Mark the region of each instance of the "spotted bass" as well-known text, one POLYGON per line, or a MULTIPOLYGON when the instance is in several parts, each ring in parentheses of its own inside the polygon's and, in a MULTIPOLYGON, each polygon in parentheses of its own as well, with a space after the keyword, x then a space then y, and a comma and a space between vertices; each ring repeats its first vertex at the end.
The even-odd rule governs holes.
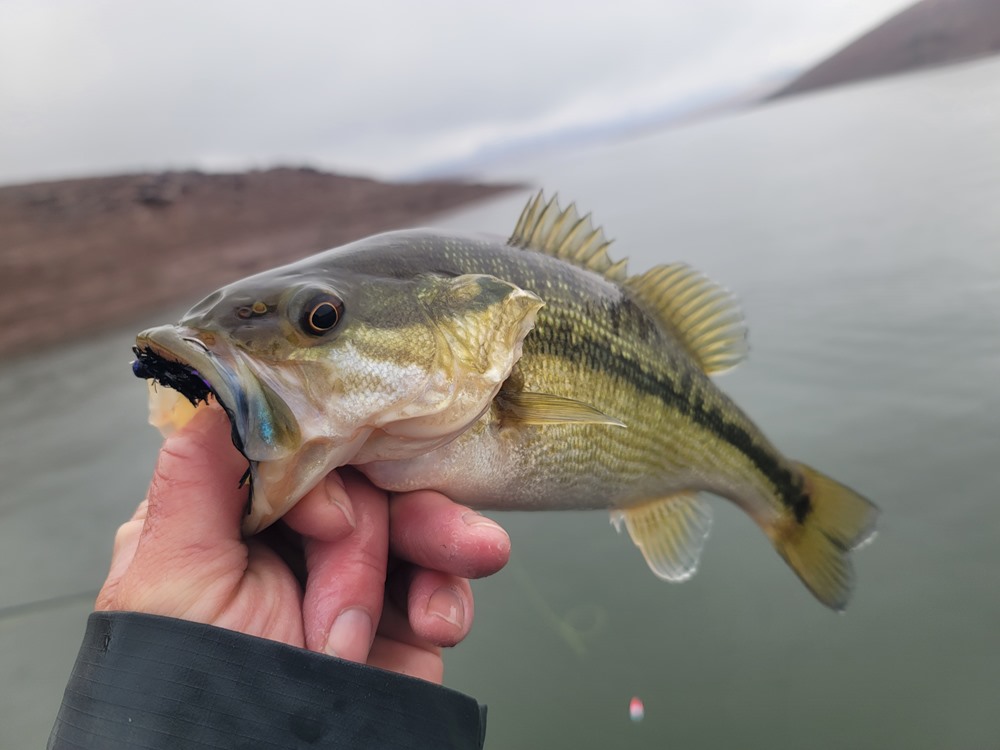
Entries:
POLYGON ((230 416, 234 444, 248 460, 251 497, 243 530, 253 534, 277 520, 331 470, 352 464, 386 490, 436 489, 477 509, 609 509, 616 523, 623 524, 655 575, 674 582, 693 575, 713 518, 704 492, 734 501, 760 526, 780 554, 822 604, 841 610, 848 601, 854 575, 848 553, 873 535, 877 509, 854 491, 780 453, 709 377, 737 365, 746 354, 746 330, 732 294, 681 262, 629 276, 624 260, 611 261, 604 233, 572 206, 565 210, 539 193, 526 207, 510 239, 421 229, 380 234, 228 285, 200 301, 176 324, 149 329, 137 336, 134 374, 174 389, 195 405, 214 396, 230 416))

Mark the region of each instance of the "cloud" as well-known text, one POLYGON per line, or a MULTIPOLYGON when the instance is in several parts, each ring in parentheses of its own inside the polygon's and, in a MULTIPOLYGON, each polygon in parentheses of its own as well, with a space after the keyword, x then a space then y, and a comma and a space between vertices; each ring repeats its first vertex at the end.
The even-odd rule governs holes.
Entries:
POLYGON ((781 0, 638 1, 537 3, 518 0, 488 5, 440 0, 371 3, 215 1, 154 3, 7 0, 0 13, 0 182, 143 168, 198 166, 244 167, 290 161, 385 175, 399 174, 528 133, 625 115, 708 90, 751 83, 775 70, 804 66, 908 3, 898 0, 849 0, 829 4, 781 0))

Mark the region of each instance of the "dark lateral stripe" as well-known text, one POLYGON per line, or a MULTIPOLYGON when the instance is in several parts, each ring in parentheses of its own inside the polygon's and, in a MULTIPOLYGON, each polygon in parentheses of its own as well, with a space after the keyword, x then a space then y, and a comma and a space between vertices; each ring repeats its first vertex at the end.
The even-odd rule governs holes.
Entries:
POLYGON ((722 411, 713 405, 705 403, 701 393, 696 390, 694 377, 690 371, 682 371, 677 382, 645 369, 637 362, 614 354, 605 343, 573 334, 573 327, 566 321, 559 321, 556 325, 547 327, 547 344, 542 345, 548 354, 567 359, 578 366, 581 353, 585 358, 589 366, 618 377, 633 385, 640 392, 659 398, 667 407, 680 413, 701 427, 719 436, 745 456, 754 466, 776 489, 781 502, 793 512, 800 523, 804 521, 811 509, 810 499, 803 491, 798 477, 780 465, 773 454, 754 440, 752 435, 739 424, 728 421, 722 411))
MULTIPOLYGON (((625 297, 588 297, 581 270, 544 254, 506 247, 486 246, 480 241, 461 237, 427 236, 417 233, 411 236, 392 235, 389 243, 380 248, 386 256, 365 247, 365 252, 339 257, 339 263, 350 265, 352 258, 362 259, 362 271, 373 264, 401 279, 433 269, 446 276, 473 272, 493 274, 534 292, 552 303, 551 307, 543 308, 539 316, 540 325, 525 339, 525 345, 568 360, 573 367, 579 367, 582 354, 590 367, 611 373, 634 385, 638 390, 661 399, 667 407, 677 409, 697 424, 719 435, 742 453, 775 486, 782 503, 792 510, 801 523, 811 511, 810 499, 802 491, 798 478, 780 467, 772 455, 754 442, 751 435, 739 425, 728 423, 721 412, 702 403, 700 397, 689 402, 690 383, 676 387, 672 381, 643 370, 638 364, 614 355, 608 345, 588 339, 585 330, 574 326, 570 316, 573 306, 583 318, 601 319, 617 338, 647 340, 658 325, 625 297), (561 296, 574 289, 580 289, 581 298, 561 296), (410 244, 406 252, 401 252, 398 243, 410 244)), ((362 242, 387 242, 376 238, 362 242)))

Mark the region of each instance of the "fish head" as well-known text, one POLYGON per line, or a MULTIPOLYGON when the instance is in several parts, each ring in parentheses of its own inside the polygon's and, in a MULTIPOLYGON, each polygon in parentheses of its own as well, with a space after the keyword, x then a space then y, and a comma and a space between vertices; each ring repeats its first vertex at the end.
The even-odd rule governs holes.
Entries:
POLYGON ((243 530, 251 534, 276 521, 333 468, 350 463, 414 457, 454 439, 483 415, 516 362, 542 302, 536 295, 495 277, 483 275, 446 276, 430 274, 406 278, 296 265, 257 275, 218 290, 194 306, 177 324, 152 328, 137 336, 135 374, 174 388, 194 402, 213 394, 229 415, 234 443, 250 463, 252 498, 243 530))

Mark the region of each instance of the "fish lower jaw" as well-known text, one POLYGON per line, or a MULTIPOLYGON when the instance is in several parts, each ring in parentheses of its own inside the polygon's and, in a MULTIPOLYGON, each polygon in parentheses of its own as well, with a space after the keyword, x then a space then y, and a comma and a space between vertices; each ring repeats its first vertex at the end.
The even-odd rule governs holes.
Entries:
POLYGON ((285 458, 275 460, 252 462, 251 494, 248 512, 242 523, 243 533, 248 536, 260 532, 278 520, 324 480, 329 472, 353 462, 354 457, 369 435, 370 430, 361 430, 352 437, 340 439, 325 437, 309 439, 298 446, 294 452, 285 458))
POLYGON ((159 430, 164 438, 168 437, 191 421, 197 412, 207 407, 210 402, 209 397, 200 403, 194 402, 178 391, 168 387, 164 387, 156 380, 151 378, 146 380, 148 391, 148 422, 159 430))

